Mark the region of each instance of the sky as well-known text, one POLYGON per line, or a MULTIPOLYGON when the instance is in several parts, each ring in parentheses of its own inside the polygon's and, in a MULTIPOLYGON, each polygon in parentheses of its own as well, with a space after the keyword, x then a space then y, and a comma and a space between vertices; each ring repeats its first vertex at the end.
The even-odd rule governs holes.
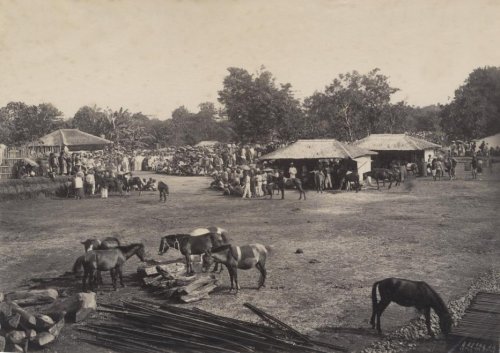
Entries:
POLYGON ((486 66, 500 66, 500 0, 406 0, 318 0, 314 1, 284 0, 243 1, 239 0, 172 1, 164 0, 78 0, 0 0, 0 107, 11 101, 22 101, 28 104, 52 103, 63 112, 65 117, 72 117, 81 106, 90 105, 114 109, 124 108, 161 119, 170 118, 173 110, 182 105, 195 112, 199 103, 210 101, 215 103, 228 67, 241 67, 254 74, 262 65, 274 75, 279 83, 291 83, 296 96, 301 99, 321 90, 340 74, 354 70, 365 73, 376 67, 389 78, 391 85, 400 89, 393 101, 404 100, 411 105, 421 106, 448 102, 473 69, 486 66))

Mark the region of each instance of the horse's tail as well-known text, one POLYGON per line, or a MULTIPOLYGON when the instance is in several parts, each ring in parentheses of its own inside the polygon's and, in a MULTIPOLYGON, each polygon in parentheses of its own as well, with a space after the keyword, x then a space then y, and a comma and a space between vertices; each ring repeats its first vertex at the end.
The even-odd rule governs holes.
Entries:
POLYGON ((377 305, 378 304, 377 299, 377 288, 380 282, 381 281, 378 281, 374 283, 372 289, 372 305, 374 309, 377 305))
POLYGON ((72 269, 73 273, 77 273, 81 271, 81 269, 83 266, 84 258, 85 258, 83 254, 82 256, 78 257, 75 262, 72 269))

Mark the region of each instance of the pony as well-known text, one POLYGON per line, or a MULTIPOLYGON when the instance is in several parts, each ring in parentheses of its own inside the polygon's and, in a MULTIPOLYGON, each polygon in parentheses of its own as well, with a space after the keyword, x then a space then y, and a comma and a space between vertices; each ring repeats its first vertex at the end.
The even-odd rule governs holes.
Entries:
POLYGON ((159 181, 158 184, 158 188, 160 199, 160 203, 163 199, 163 202, 166 202, 166 199, 169 194, 169 189, 168 185, 164 182, 163 181, 159 181))
POLYGON ((83 255, 83 262, 84 274, 82 282, 83 291, 85 292, 87 287, 86 284, 88 277, 90 290, 93 290, 96 277, 95 276, 95 271, 110 271, 113 287, 116 292, 117 288, 117 275, 119 276, 121 286, 124 287, 122 269, 124 263, 135 254, 143 263, 145 260, 145 249, 143 243, 135 243, 125 246, 121 246, 106 250, 92 250, 83 255))
POLYGON ((390 189, 394 180, 397 187, 400 183, 401 178, 400 176, 400 172, 396 170, 393 170, 381 168, 375 168, 371 170, 373 171, 367 173, 367 176, 368 175, 375 179, 377 183, 377 190, 379 190, 379 180, 383 180, 383 185, 385 188, 385 180, 389 180, 389 184, 388 189, 390 189))
MULTIPOLYGON (((161 238, 158 255, 163 255, 171 248, 178 250, 185 256, 187 272, 189 274, 194 273, 191 260, 190 255, 205 255, 205 257, 209 256, 212 248, 220 246, 228 243, 227 232, 223 229, 216 227, 211 227, 207 228, 200 228, 196 229, 190 234, 174 234, 165 236, 161 238)), ((216 272, 218 268, 217 264, 212 272, 216 272)))
POLYGON ((226 265, 229 273, 231 283, 230 292, 232 292, 234 288, 233 281, 236 287, 236 293, 241 289, 238 282, 237 269, 247 270, 254 267, 258 269, 260 273, 260 277, 258 283, 258 291, 261 287, 265 287, 265 281, 267 276, 267 272, 265 266, 267 257, 271 250, 270 247, 259 244, 252 244, 241 246, 236 246, 229 244, 228 244, 212 249, 211 256, 203 259, 203 268, 209 268, 213 262, 220 263, 226 265))
POLYGON ((424 313, 427 329, 430 336, 435 337, 431 329, 430 320, 430 310, 433 309, 439 318, 439 325, 443 334, 447 335, 451 330, 452 318, 444 302, 434 289, 425 282, 394 278, 387 278, 373 284, 372 291, 372 315, 370 321, 372 328, 375 328, 375 317, 376 319, 376 327, 379 333, 381 333, 380 318, 382 314, 389 304, 393 302, 406 307, 414 307, 418 310, 424 313), (381 298, 377 303, 377 287, 381 298))
POLYGON ((345 184, 345 188, 347 192, 351 189, 351 185, 353 185, 356 192, 357 193, 360 189, 361 191, 361 186, 359 182, 359 174, 356 172, 351 171, 344 168, 342 168, 338 170, 338 174, 340 181, 340 190, 342 190, 345 184))
POLYGON ((86 252, 93 250, 105 250, 118 247, 119 246, 121 246, 120 240, 114 237, 107 237, 101 241, 97 239, 88 239, 84 241, 81 241, 81 244, 83 244, 86 252))

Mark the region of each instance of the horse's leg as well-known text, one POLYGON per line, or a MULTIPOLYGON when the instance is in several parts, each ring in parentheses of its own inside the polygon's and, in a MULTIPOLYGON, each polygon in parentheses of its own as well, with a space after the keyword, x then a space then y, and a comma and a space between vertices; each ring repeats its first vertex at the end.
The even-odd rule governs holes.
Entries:
POLYGON ((259 279, 258 289, 262 288, 260 287, 265 287, 265 281, 267 276, 267 272, 265 268, 265 265, 259 262, 256 264, 256 268, 260 271, 261 275, 259 279))
POLYGON ((93 269, 89 269, 88 275, 88 279, 89 287, 91 291, 94 291, 95 274, 95 270, 93 269))
POLYGON ((88 276, 88 271, 86 267, 85 266, 84 264, 84 272, 82 280, 82 291, 85 292, 86 292, 86 283, 88 276))
POLYGON ((188 275, 193 273, 191 261, 190 257, 190 253, 188 252, 187 251, 185 255, 186 265, 187 273, 188 275))
POLYGON ((377 190, 381 189, 380 188, 379 185, 379 181, 377 177, 376 179, 377 185, 377 190))
POLYGON ((112 281, 112 284, 115 291, 117 290, 117 281, 116 274, 117 276, 116 270, 117 269, 113 268, 109 270, 112 281))
POLYGON ((380 299, 382 300, 378 303, 376 311, 377 321, 377 329, 380 334, 382 333, 380 319, 382 314, 387 307, 390 303, 390 301, 382 299, 380 299))
POLYGON ((233 285, 234 277, 234 271, 233 267, 228 264, 225 266, 227 267, 230 278, 230 282, 231 284, 230 288, 230 292, 232 292, 234 287, 233 285))
POLYGON ((424 309, 424 313, 426 325, 428 332, 428 334, 432 337, 434 337, 434 334, 431 329, 431 322, 430 307, 428 307, 424 309))
POLYGON ((122 265, 121 267, 121 265, 117 267, 117 271, 120 279, 120 284, 122 288, 126 286, 125 285, 123 281, 122 265))
POLYGON ((238 282, 237 271, 237 267, 234 267, 233 269, 234 273, 233 271, 233 276, 236 288, 236 292, 237 294, 240 289, 240 287, 238 282))

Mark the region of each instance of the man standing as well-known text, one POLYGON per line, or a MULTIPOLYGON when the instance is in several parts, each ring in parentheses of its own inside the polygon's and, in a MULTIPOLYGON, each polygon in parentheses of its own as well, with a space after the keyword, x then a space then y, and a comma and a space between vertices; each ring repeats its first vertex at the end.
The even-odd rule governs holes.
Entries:
POLYGON ((245 199, 246 197, 251 198, 251 179, 248 172, 246 170, 243 174, 244 186, 243 194, 242 198, 245 199))
POLYGON ((289 169, 289 174, 291 179, 295 179, 297 173, 297 169, 295 167, 293 162, 291 162, 289 169))
POLYGON ((471 164, 472 178, 473 179, 477 179, 477 173, 478 163, 477 158, 475 153, 472 158, 471 164))

